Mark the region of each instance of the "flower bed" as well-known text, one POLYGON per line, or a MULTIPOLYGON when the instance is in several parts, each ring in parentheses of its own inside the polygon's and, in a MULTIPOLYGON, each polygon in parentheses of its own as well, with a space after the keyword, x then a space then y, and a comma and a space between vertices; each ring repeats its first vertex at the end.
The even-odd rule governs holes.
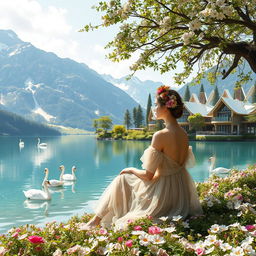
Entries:
POLYGON ((83 230, 84 224, 92 215, 85 215, 81 217, 74 217, 66 223, 48 223, 42 229, 31 224, 12 229, 6 234, 0 235, 0 255, 51 255, 55 256, 66 255, 163 255, 232 255, 256 255, 255 249, 256 243, 256 165, 249 167, 244 171, 233 170, 229 176, 224 178, 213 176, 206 182, 198 183, 197 186, 204 212, 204 215, 183 220, 179 215, 170 220, 163 216, 157 220, 153 220, 150 216, 139 220, 129 222, 127 230, 96 228, 90 231, 83 230))

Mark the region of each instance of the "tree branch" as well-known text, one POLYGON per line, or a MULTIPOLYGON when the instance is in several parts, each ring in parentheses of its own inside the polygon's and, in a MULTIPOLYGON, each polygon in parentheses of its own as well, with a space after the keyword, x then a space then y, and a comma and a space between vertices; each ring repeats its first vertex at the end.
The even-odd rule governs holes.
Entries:
POLYGON ((238 66, 239 61, 241 57, 242 56, 236 55, 235 56, 233 62, 233 63, 230 67, 227 72, 226 71, 222 78, 223 79, 225 79, 232 71, 233 70, 238 66))

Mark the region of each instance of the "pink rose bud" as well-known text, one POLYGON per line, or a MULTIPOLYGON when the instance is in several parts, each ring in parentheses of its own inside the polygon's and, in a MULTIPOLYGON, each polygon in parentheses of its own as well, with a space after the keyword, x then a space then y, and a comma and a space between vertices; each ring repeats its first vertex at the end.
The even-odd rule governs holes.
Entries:
POLYGON ((123 237, 118 237, 117 241, 118 239, 118 242, 122 242, 124 240, 123 237))
POLYGON ((128 247, 132 247, 133 243, 132 240, 129 240, 125 242, 125 245, 128 247))
POLYGON ((142 230, 142 227, 138 225, 139 226, 135 226, 134 229, 134 230, 138 231, 142 230))
POLYGON ((162 232, 161 228, 160 228, 156 226, 152 226, 148 228, 148 233, 153 235, 156 234, 160 234, 162 232))
POLYGON ((44 239, 42 237, 38 236, 29 236, 28 239, 31 243, 38 244, 45 243, 44 239))
POLYGON ((204 255, 205 249, 203 248, 197 248, 195 251, 196 255, 200 255, 198 256, 203 255, 204 255))

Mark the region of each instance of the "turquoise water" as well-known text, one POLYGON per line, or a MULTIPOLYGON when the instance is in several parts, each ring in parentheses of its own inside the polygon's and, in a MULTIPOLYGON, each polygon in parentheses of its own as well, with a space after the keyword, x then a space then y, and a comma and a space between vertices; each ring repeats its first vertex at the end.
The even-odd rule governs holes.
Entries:
MULTIPOLYGON (((143 152, 150 142, 134 141, 98 141, 92 136, 78 136, 46 137, 41 137, 41 142, 46 142, 48 145, 46 149, 37 149, 37 138, 31 137, 26 137, 22 138, 25 143, 25 147, 20 149, 18 145, 19 141, 19 137, 0 137, 0 233, 4 233, 13 226, 17 226, 29 223, 41 225, 47 222, 55 220, 60 221, 64 221, 74 215, 80 215, 85 212, 92 212, 95 201, 100 195, 104 189, 119 172, 122 169, 129 166, 140 168, 141 163, 139 159, 143 152), (59 175, 58 166, 62 164, 66 166, 66 173, 71 173, 71 168, 74 164, 77 168, 76 176, 78 181, 68 183, 61 189, 52 190, 52 200, 49 202, 33 202, 26 200, 22 191, 33 188, 40 189, 44 174, 44 167, 49 168, 49 179, 58 179, 59 175)), ((208 170, 208 158, 214 154, 217 158, 216 165, 228 168, 233 167, 242 169, 248 165, 256 163, 256 142, 191 142, 197 161, 197 165, 189 171, 195 181, 204 181, 209 177, 208 170)))

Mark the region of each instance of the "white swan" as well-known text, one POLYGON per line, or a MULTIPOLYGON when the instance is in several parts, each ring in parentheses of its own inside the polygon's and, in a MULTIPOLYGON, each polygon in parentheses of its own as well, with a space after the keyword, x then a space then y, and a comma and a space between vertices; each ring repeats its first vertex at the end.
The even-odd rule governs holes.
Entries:
POLYGON ((211 173, 222 174, 228 174, 231 170, 232 169, 223 168, 225 167, 220 167, 213 169, 215 165, 216 159, 217 158, 213 156, 209 158, 209 162, 211 163, 209 168, 209 172, 211 173))
POLYGON ((42 149, 46 149, 47 147, 47 143, 40 143, 40 138, 38 138, 38 140, 37 147, 42 149))
MULTIPOLYGON (((76 180, 75 171, 76 171, 76 167, 74 165, 72 168, 72 174, 65 174, 62 176, 62 180, 75 181, 76 180)), ((63 169, 66 169, 64 167, 63 165, 63 169)))
MULTIPOLYGON (((49 180, 49 183, 48 187, 58 187, 63 186, 64 182, 63 180, 62 182, 62 178, 64 171, 64 169, 59 168, 61 172, 59 180, 54 180, 56 179, 49 180)), ((45 168, 45 176, 43 181, 42 186, 44 186, 44 182, 47 180, 48 180, 49 171, 48 168, 45 168)))
POLYGON ((19 140, 19 147, 22 148, 24 147, 24 143, 20 138, 19 140))
POLYGON ((45 181, 44 182, 44 190, 35 189, 31 189, 26 191, 23 191, 24 194, 27 199, 34 200, 51 200, 51 195, 48 189, 49 181, 47 180, 45 181))

